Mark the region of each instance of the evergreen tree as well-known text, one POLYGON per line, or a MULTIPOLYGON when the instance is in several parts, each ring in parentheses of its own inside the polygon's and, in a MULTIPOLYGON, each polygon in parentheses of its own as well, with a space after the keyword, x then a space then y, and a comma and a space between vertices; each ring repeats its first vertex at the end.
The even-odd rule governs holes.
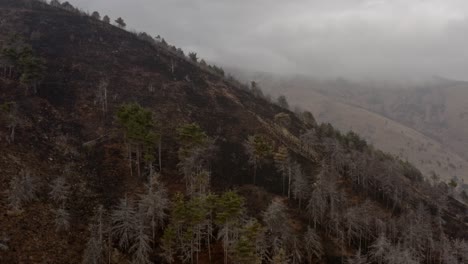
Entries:
POLYGON ((192 62, 197 62, 198 60, 197 53, 193 52, 189 52, 188 57, 189 55, 190 60, 194 61, 192 62))
POLYGON ((109 16, 106 15, 104 16, 102 21, 106 23, 110 24, 110 20, 109 16))
POLYGON ((126 26, 126 22, 125 24, 124 20, 120 17, 115 20, 115 21, 117 25, 121 28, 125 28, 126 26))
POLYGON ((152 162, 156 159, 153 157, 154 147, 160 138, 160 134, 156 132, 156 125, 153 119, 153 116, 151 111, 142 107, 134 102, 129 104, 125 104, 120 107, 117 113, 117 117, 120 124, 123 128, 125 132, 125 136, 129 153, 130 170, 132 174, 132 148, 136 147, 137 165, 138 176, 141 176, 140 165, 142 155, 145 161, 151 166, 152 162))
POLYGON ((91 16, 92 17, 95 19, 100 20, 100 16, 99 12, 95 11, 94 11, 91 16))
POLYGON ((217 214, 216 212, 215 222, 220 228, 218 235, 218 239, 222 239, 223 243, 224 253, 224 263, 226 264, 228 260, 228 253, 232 247, 236 237, 239 222, 244 213, 244 199, 234 192, 233 191, 229 191, 222 194, 216 202, 217 214))
POLYGON ((249 157, 249 162, 253 167, 254 171, 253 178, 253 184, 256 184, 257 169, 261 167, 271 155, 272 151, 272 147, 270 143, 266 140, 264 136, 260 135, 255 135, 253 136, 249 136, 247 140, 244 145, 246 152, 249 157))

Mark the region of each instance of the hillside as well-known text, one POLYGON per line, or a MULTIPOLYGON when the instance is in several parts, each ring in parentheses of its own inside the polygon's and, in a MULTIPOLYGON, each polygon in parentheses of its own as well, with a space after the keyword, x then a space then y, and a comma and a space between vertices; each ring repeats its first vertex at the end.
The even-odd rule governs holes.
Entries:
POLYGON ((383 260, 388 263, 462 263, 467 260, 468 218, 467 206, 452 197, 453 187, 445 184, 427 182, 419 171, 410 164, 375 149, 354 133, 342 134, 328 124, 316 124, 309 113, 294 113, 271 102, 224 74, 221 69, 187 57, 176 48, 143 34, 135 34, 86 14, 67 4, 48 5, 41 1, 27 0, 0 0, 0 107, 0 194, 0 263, 335 263, 367 257, 373 264, 383 260))
POLYGON ((400 158, 411 162, 426 175, 436 175, 441 179, 447 182, 455 178, 462 182, 468 182, 468 162, 465 156, 465 124, 462 120, 465 106, 462 102, 467 97, 467 90, 460 86, 441 88, 421 88, 417 89, 389 88, 375 88, 344 81, 317 81, 300 78, 285 78, 279 81, 267 74, 259 74, 250 77, 259 82, 262 87, 276 97, 282 94, 287 95, 291 103, 312 111, 320 122, 328 122, 333 124, 342 131, 354 130, 375 146, 400 158))

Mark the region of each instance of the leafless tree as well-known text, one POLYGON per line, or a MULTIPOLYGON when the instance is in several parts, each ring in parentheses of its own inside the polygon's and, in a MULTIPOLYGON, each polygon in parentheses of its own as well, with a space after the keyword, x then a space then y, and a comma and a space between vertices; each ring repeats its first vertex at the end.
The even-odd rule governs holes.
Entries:
POLYGON ((307 198, 310 191, 310 187, 309 183, 304 175, 304 174, 301 167, 298 163, 295 163, 293 169, 293 176, 294 174, 292 185, 292 191, 294 198, 298 200, 299 202, 299 208, 301 208, 302 202, 303 200, 307 198))
POLYGON ((155 240, 155 235, 157 228, 162 228, 164 225, 164 221, 167 216, 166 211, 168 210, 170 202, 168 198, 167 191, 163 184, 153 177, 149 184, 147 186, 147 193, 140 196, 140 200, 139 205, 141 211, 143 215, 149 222, 151 226, 152 230, 152 239, 155 240))
POLYGON ((359 249, 356 254, 352 257, 347 259, 346 263, 349 264, 368 264, 367 258, 364 254, 363 256, 360 249, 359 249))
POLYGON ((382 264, 386 256, 386 255, 390 248, 390 243, 387 239, 384 233, 381 233, 377 239, 373 242, 369 248, 369 256, 370 260, 379 263, 377 264, 382 264))
POLYGON ((24 205, 37 199, 38 184, 35 178, 31 176, 31 173, 27 170, 21 170, 19 174, 14 176, 10 181, 8 195, 8 203, 11 208, 15 210, 20 210, 24 205))
POLYGON ((306 252, 308 263, 312 263, 312 259, 314 258, 321 259, 322 254, 323 256, 323 251, 321 239, 316 233, 315 230, 308 226, 306 231, 304 235, 304 241, 305 245, 304 245, 306 252))
POLYGON ((151 247, 150 245, 151 241, 150 237, 146 234, 146 227, 144 223, 144 218, 147 216, 143 212, 139 212, 137 218, 137 229, 134 240, 135 240, 134 244, 131 246, 130 251, 133 252, 132 264, 147 264, 151 263, 149 258, 151 251, 151 247))
POLYGON ((61 207, 61 208, 54 210, 53 211, 55 215, 55 220, 54 220, 56 228, 56 232, 59 232, 68 230, 70 227, 70 215, 68 211, 65 208, 61 207))
POLYGON ((135 206, 133 201, 125 195, 125 198, 120 200, 119 204, 113 211, 111 215, 112 229, 112 237, 117 238, 118 240, 119 247, 125 250, 129 248, 132 243, 134 239, 137 228, 137 223, 135 206))
POLYGON ((61 206, 65 203, 68 198, 70 191, 70 186, 66 181, 66 179, 62 176, 60 176, 53 180, 51 184, 49 185, 50 187, 49 198, 53 201, 58 205, 61 206))

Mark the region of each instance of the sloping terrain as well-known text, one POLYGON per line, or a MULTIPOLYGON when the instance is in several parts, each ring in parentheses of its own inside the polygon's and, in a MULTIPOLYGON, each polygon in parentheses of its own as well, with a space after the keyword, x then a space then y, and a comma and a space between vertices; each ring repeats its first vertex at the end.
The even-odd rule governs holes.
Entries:
POLYGON ((354 130, 377 147, 414 164, 426 175, 436 175, 445 182, 456 178, 462 181, 468 182, 468 162, 465 156, 468 131, 463 120, 467 105, 463 103, 468 97, 468 90, 459 85, 454 87, 418 89, 367 88, 361 85, 343 81, 320 81, 289 79, 278 81, 274 81, 266 75, 258 75, 253 77, 269 92, 276 96, 283 94, 287 96, 291 103, 312 111, 319 122, 328 122, 333 124, 342 131, 354 130))
POLYGON ((162 42, 153 42, 75 10, 68 5, 52 6, 33 0, 0 0, 0 42, 2 53, 0 77, 0 150, 0 263, 195 263, 341 263, 349 258, 373 256, 373 246, 383 239, 387 241, 383 257, 387 263, 401 263, 402 259, 432 263, 461 263, 468 259, 463 239, 468 239, 467 206, 453 198, 450 185, 428 183, 412 165, 373 148, 354 133, 342 134, 329 125, 318 125, 274 104, 213 69, 189 59, 162 42), (159 223, 142 210, 151 202, 158 203, 166 200, 166 207, 159 208, 159 223), (58 188, 58 179, 66 179, 69 188, 58 188), (143 198, 155 193, 161 196, 149 202, 143 198), (68 197, 57 196, 57 188, 68 197), (157 132, 161 141, 153 140, 157 132), (151 174, 155 169, 161 176, 151 174))

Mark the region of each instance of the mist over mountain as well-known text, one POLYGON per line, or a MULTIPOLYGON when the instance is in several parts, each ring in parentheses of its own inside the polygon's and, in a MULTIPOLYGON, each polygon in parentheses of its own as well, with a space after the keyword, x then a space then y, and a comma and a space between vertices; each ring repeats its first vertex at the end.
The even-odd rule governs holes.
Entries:
POLYGON ((155 35, 159 34, 171 42, 178 43, 184 50, 195 51, 207 60, 223 65, 277 73, 299 73, 318 78, 393 79, 418 79, 435 76, 464 80, 468 80, 468 55, 464 50, 468 43, 468 38, 465 33, 468 28, 468 2, 461 0, 368 0, 294 1, 266 0, 236 1, 194 0, 190 1, 140 0, 138 4, 125 0, 70 0, 85 11, 104 10, 113 17, 125 16, 128 26, 155 35))
MULTIPOLYGON (((286 55, 268 39, 277 37, 274 29, 284 27, 285 32, 303 34, 310 22, 337 21, 340 29, 356 19, 394 29, 392 11, 403 10, 401 20, 413 25, 420 20, 435 26, 450 19, 460 19, 462 2, 413 1, 405 10, 400 1, 340 1, 287 3, 259 1, 100 1, 73 3, 56 0, 0 0, 0 220, 0 264, 151 264, 155 263, 196 264, 459 264, 468 262, 468 196, 466 152, 468 125, 467 83, 446 78, 444 74, 410 73, 408 79, 393 69, 389 74, 400 78, 363 77, 355 71, 338 69, 317 79, 306 70, 307 64, 293 53, 302 51, 291 43, 292 55, 283 64, 277 59, 286 55), (155 26, 163 28, 157 34, 134 29, 133 23, 151 18, 155 26), (421 9, 424 15, 414 20, 404 19, 406 14, 416 15, 421 9), (87 10, 93 5, 106 3, 105 8, 87 10), (232 71, 224 65, 240 64, 232 71), (264 66, 264 72, 251 71, 264 66), (267 74, 272 69, 280 73, 267 74)), ((323 72, 330 66, 322 60, 323 72)), ((362 68, 370 69, 363 58, 362 68)))

